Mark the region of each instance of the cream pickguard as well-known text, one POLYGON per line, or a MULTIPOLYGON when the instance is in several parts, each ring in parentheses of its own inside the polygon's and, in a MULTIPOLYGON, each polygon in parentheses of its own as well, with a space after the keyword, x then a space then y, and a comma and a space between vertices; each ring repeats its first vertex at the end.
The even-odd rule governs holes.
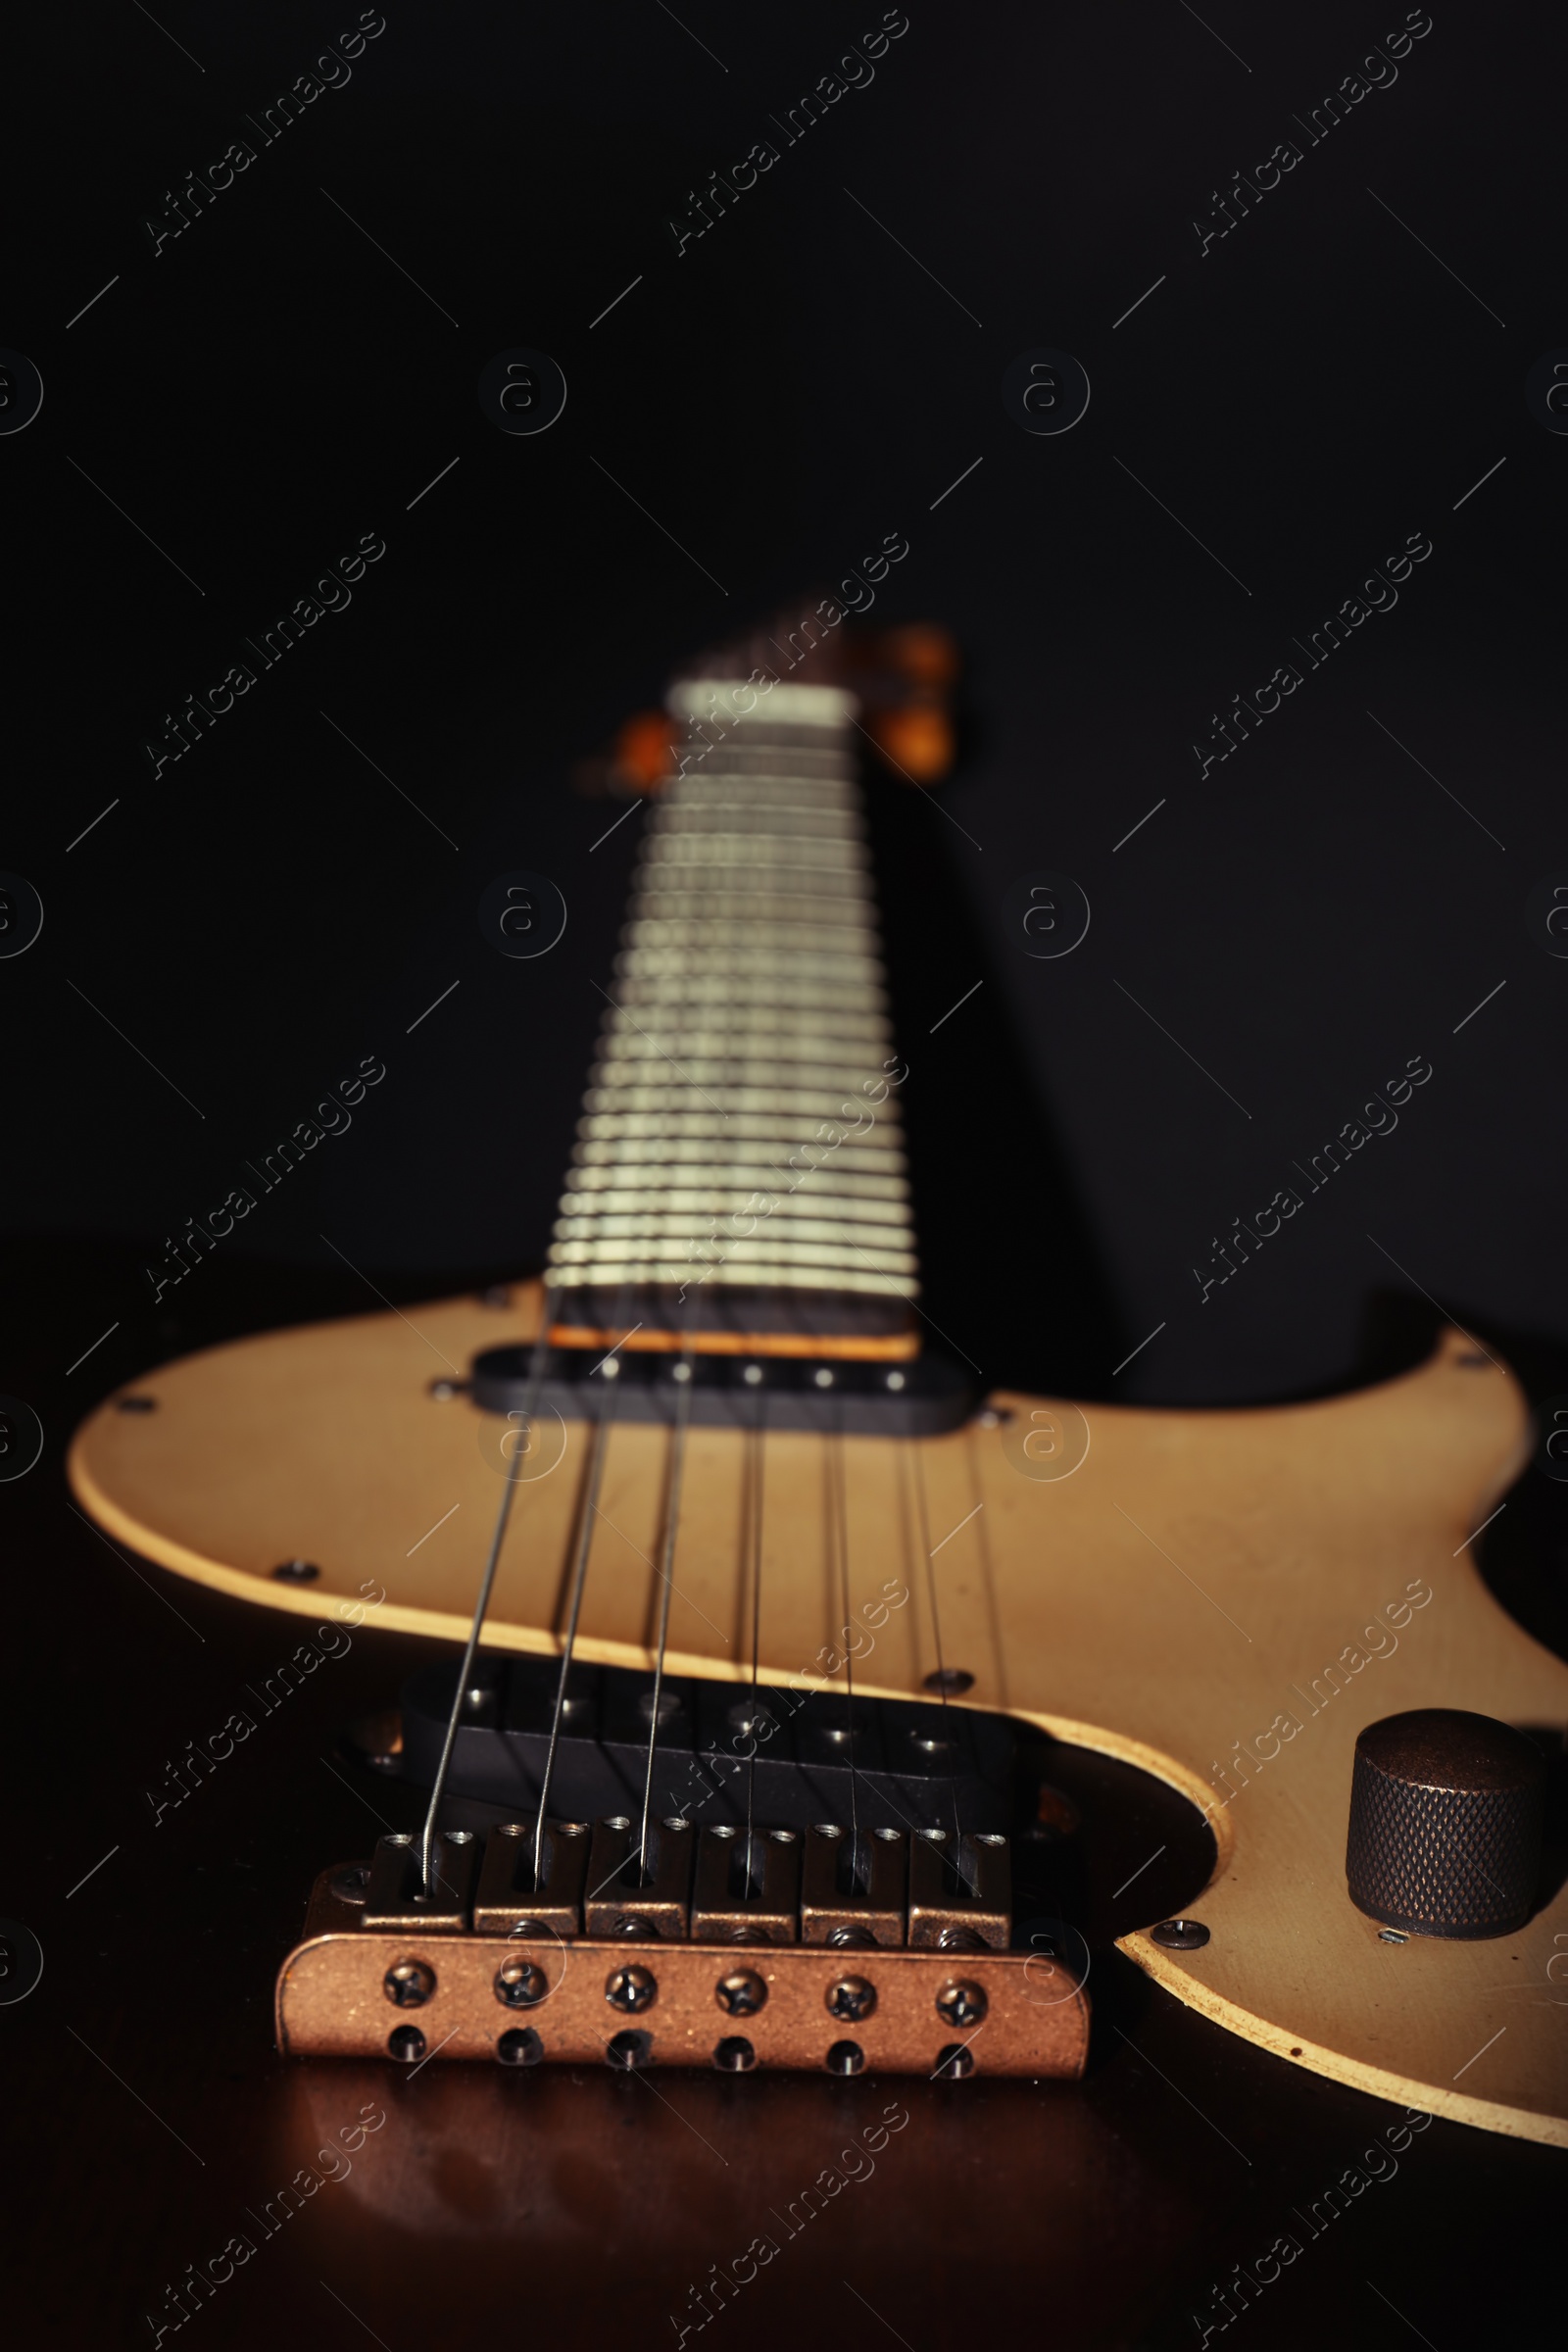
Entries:
MULTIPOLYGON (((1491 1599, 1466 1544, 1527 1456, 1528 1411, 1513 1377, 1451 1330, 1426 1366, 1345 1399, 1241 1412, 1088 1407, 1088 1456, 1061 1479, 1025 1474, 1022 1436, 1056 1419, 1045 1399, 994 1395, 1002 1420, 921 1443, 946 1661, 975 1676, 965 1703, 1005 1711, 1158 1775, 1207 1812, 1219 1845, 1217 1873, 1190 1913, 1212 1931, 1205 1948, 1176 1953, 1135 1934, 1121 1948, 1182 2001, 1281 2058, 1382 2096, 1505 2133, 1568 2146, 1568 1894, 1560 1890, 1516 1937, 1388 1943, 1347 1898, 1344 1862, 1353 1739, 1366 1723, 1406 1708, 1446 1705, 1559 1730, 1568 1714, 1568 1672, 1491 1599)), ((377 1626, 464 1639, 500 1489, 497 1422, 429 1389, 483 1348, 534 1335, 541 1294, 530 1284, 500 1313, 468 1298, 246 1340, 167 1366, 133 1385, 157 1409, 124 1414, 111 1398, 78 1431, 69 1462, 74 1494, 109 1534, 166 1568, 265 1606, 322 1621, 368 1605, 377 1626), (318 1583, 275 1583, 271 1568, 295 1556, 319 1564, 318 1583)), ((667 1662, 672 1672, 738 1680, 750 1669, 741 1552, 741 1440, 700 1428, 689 1439, 667 1662)), ((580 1655, 614 1664, 651 1664, 665 1434, 628 1425, 612 1436, 584 1604, 580 1655)), ((840 1625, 824 1546, 819 1437, 769 1435, 760 1642, 764 1681, 808 1674, 840 1625)), ((917 1697, 937 1651, 893 1440, 846 1439, 852 1604, 898 1579, 909 1589, 856 1668, 859 1690, 917 1697)), ((584 1446, 575 1422, 558 1427, 559 1465, 518 1492, 484 1639, 492 1646, 554 1652, 584 1446)))

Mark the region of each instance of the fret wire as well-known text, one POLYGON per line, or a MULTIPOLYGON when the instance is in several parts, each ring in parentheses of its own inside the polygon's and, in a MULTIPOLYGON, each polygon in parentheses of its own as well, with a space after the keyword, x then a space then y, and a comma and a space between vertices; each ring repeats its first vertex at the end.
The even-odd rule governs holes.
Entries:
POLYGON ((898 1103, 887 1096, 863 1130, 823 1155, 830 1139, 860 1126, 861 1091, 891 1046, 864 816, 847 737, 852 698, 797 688, 799 722, 734 714, 735 688, 707 681, 675 689, 669 707, 693 714, 686 758, 650 816, 615 965, 617 998, 604 1017, 548 1255, 552 1278, 576 1290, 689 1283, 694 1266, 716 1288, 908 1298, 917 1274, 898 1103), (766 1228, 744 1236, 718 1229, 753 1195, 766 1199, 766 1228))

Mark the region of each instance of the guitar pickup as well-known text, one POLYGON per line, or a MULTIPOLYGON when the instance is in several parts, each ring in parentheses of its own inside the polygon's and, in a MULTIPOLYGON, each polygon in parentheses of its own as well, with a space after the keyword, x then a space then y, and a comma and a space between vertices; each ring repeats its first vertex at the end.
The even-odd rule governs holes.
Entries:
POLYGON ((539 1874, 534 1878, 535 1824, 502 1824, 488 1838, 473 1910, 475 1932, 512 1936, 541 1932, 565 1938, 581 1934, 584 1889, 589 1866, 590 1831, 585 1823, 549 1821, 540 1843, 539 1874))
POLYGON ((994 1834, 964 1835, 957 1838, 943 1830, 923 1830, 915 1833, 909 1850, 908 1939, 910 1946, 956 1952, 1007 1947, 1011 1931, 1011 1884, 1010 1849, 1006 1838, 994 1834))

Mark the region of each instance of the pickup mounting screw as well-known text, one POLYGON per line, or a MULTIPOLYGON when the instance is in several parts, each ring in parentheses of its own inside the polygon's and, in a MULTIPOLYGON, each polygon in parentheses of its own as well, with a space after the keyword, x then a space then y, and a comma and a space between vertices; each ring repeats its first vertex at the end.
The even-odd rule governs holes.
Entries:
POLYGON ((936 2008, 943 2021, 953 2027, 960 2030, 979 2025, 987 2015, 988 2001, 983 1989, 969 1981, 955 1981, 946 1984, 936 1997, 936 2008))
POLYGON ((1210 1930, 1200 1921, 1189 1919, 1172 1919, 1156 1923, 1149 1932, 1152 1940, 1163 1947, 1178 1950, 1198 1949, 1207 1944, 1210 1938, 1210 1930))
POLYGON ((544 1973, 536 1964, 518 1955, 503 1961, 494 1981, 496 1995, 506 2006, 534 2006, 544 1999, 551 1988, 544 1973))
POLYGON ((856 1976, 846 1976, 833 1983, 825 1996, 826 2005, 831 2015, 844 2022, 861 2022, 872 2014, 876 2006, 877 1996, 874 1986, 865 1979, 856 1976))
POLYGON ((975 1680, 973 1674, 959 1668, 939 1668, 923 1677, 923 1687, 933 1692, 950 1696, 961 1695, 972 1688, 975 1680))
POLYGON ((408 2007, 423 2005, 434 1993, 436 1983, 434 1971, 426 1964, 417 1960, 408 1959, 397 1962, 387 1972, 382 1984, 386 1996, 395 2006, 408 2007))
POLYGON ((655 2003, 658 1991, 657 1981, 652 1972, 638 1965, 628 1965, 613 1970, 606 1981, 606 1998, 612 2008, 627 2014, 643 2013, 655 2003))
POLYGON ((767 1986, 761 1977, 752 1970, 736 1970, 720 1979, 715 1988, 715 1997, 720 2007, 728 2014, 739 2017, 754 2015, 762 2008, 767 1998, 767 1986))

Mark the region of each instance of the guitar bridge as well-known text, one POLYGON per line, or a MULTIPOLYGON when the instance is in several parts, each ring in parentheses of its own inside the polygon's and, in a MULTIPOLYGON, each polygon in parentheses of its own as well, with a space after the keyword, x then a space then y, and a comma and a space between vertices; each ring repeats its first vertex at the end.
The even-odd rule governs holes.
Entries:
POLYGON ((594 1823, 503 1824, 484 1842, 460 1830, 438 1838, 427 1895, 412 1837, 384 1836, 370 1861, 323 1871, 313 1889, 302 1940, 282 1965, 276 1987, 276 2042, 285 2056, 387 2056, 413 2068, 438 2056, 526 2067, 544 2062, 821 2071, 1079 2078, 1087 2060, 1089 2002, 1052 1955, 1011 1948, 1009 1842, 1000 1836, 875 1830, 855 1835, 837 1825, 747 1831, 674 1818, 652 1825, 646 1852, 629 1818, 594 1823))

